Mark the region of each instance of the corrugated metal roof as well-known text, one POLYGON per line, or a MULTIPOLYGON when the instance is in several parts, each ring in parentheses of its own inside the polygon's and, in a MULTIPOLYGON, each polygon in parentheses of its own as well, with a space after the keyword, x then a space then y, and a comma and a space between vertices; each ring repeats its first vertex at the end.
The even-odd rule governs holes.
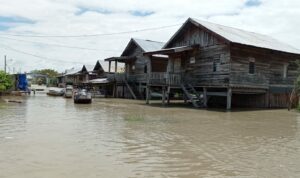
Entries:
POLYGON ((139 39, 133 38, 133 39, 144 51, 145 52, 153 51, 161 49, 164 45, 166 43, 154 41, 148 40, 139 39))
POLYGON ((67 69, 64 75, 64 76, 77 74, 77 73, 81 72, 82 68, 74 68, 70 69, 67 69))
POLYGON ((264 48, 280 51, 285 52, 300 54, 300 50, 297 49, 287 44, 280 42, 280 41, 266 35, 264 35, 235 28, 225 26, 217 24, 192 18, 189 19, 194 23, 198 23, 198 25, 201 25, 226 39, 231 42, 236 43, 247 45, 264 48))

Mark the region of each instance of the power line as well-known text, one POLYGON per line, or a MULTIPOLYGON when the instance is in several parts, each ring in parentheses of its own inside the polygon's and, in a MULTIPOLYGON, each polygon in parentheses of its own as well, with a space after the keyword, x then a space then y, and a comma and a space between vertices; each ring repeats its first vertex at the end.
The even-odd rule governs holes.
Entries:
POLYGON ((16 41, 30 43, 32 43, 44 45, 53 46, 67 48, 75 49, 88 50, 98 51, 109 52, 119 52, 121 51, 112 50, 96 49, 90 48, 78 47, 65 45, 50 43, 39 42, 33 41, 23 40, 17 39, 6 37, 0 36, 0 38, 5 39, 16 41))
POLYGON ((159 30, 173 27, 178 26, 183 24, 175 24, 173 25, 163 26, 159 27, 149 28, 142 29, 129 31, 118 32, 112 33, 107 33, 93 34, 75 35, 28 35, 24 34, 6 33, 2 33, 2 35, 13 36, 30 37, 38 37, 61 38, 70 38, 85 37, 89 37, 104 36, 108 36, 117 35, 133 33, 140 32, 148 31, 159 30))
POLYGON ((31 56, 45 60, 50 60, 64 63, 68 63, 79 64, 84 65, 84 63, 78 62, 72 62, 56 59, 50 58, 41 56, 34 54, 33 54, 26 52, 16 49, 10 47, 5 45, 0 44, 4 50, 5 49, 10 50, 15 52, 31 56))

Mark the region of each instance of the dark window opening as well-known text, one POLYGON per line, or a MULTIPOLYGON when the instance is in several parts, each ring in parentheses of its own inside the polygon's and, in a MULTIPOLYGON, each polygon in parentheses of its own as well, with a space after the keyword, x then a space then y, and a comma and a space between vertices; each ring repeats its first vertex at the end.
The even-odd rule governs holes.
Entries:
POLYGON ((213 62, 213 72, 216 72, 217 70, 217 62, 213 62))
POLYGON ((255 72, 255 62, 249 62, 249 74, 254 74, 255 72))
POLYGON ((147 73, 147 66, 148 65, 144 66, 144 73, 147 73))

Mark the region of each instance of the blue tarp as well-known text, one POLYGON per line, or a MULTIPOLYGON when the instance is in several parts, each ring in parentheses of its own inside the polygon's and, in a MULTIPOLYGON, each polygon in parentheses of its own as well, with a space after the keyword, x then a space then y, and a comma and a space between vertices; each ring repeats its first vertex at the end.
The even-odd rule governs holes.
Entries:
POLYGON ((28 84, 26 74, 18 74, 18 84, 17 85, 18 89, 22 90, 23 91, 27 91, 28 89, 28 84))

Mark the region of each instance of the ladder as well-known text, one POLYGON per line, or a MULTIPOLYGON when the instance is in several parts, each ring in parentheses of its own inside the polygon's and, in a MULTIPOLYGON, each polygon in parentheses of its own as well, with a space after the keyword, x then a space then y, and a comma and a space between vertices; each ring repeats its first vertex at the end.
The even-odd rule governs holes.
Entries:
POLYGON ((181 87, 185 95, 188 99, 193 105, 194 107, 199 108, 200 108, 203 103, 203 100, 200 95, 191 84, 185 84, 187 85, 181 84, 181 87))

